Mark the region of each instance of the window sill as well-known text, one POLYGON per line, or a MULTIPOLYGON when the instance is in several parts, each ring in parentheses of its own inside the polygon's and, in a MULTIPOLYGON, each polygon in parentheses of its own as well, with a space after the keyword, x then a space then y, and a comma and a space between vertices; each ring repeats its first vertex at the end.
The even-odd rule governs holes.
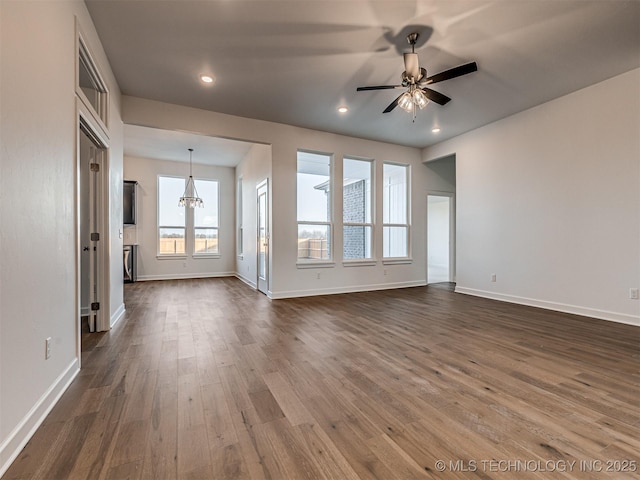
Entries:
POLYGON ((382 260, 382 264, 386 265, 401 264, 409 264, 413 263, 413 259, 408 257, 404 258, 390 258, 384 259, 382 260))
POLYGON ((199 255, 193 255, 190 257, 187 255, 156 255, 157 260, 186 260, 190 258, 197 259, 216 259, 221 258, 221 254, 201 254, 199 255))
POLYGON ((306 262, 302 261, 298 261, 295 266, 299 269, 320 268, 331 268, 335 266, 335 262, 331 261, 310 261, 306 262))
POLYGON ((376 266, 378 262, 376 260, 370 259, 365 259, 359 260, 353 259, 355 260, 346 260, 341 263, 345 267, 349 267, 370 266, 376 266))

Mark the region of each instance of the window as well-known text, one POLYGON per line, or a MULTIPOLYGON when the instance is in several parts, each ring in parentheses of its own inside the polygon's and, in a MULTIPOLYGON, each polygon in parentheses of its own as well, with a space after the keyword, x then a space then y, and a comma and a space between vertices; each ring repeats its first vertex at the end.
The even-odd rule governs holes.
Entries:
POLYGON ((183 194, 185 186, 185 178, 158 176, 158 255, 186 255, 185 238, 186 223, 185 214, 185 207, 178 207, 178 200, 183 194))
POLYGON ((236 212, 237 222, 236 220, 237 228, 237 255, 242 257, 243 253, 243 186, 242 177, 240 177, 237 182, 237 193, 236 212))
POLYGON ((204 208, 197 208, 193 209, 194 215, 194 255, 210 255, 219 253, 218 236, 219 219, 218 198, 218 182, 213 180, 194 180, 196 189, 204 204, 204 208))
POLYGON ((371 161, 348 158, 344 158, 343 167, 343 259, 367 259, 372 258, 372 233, 373 229, 371 208, 372 202, 372 195, 371 184, 373 163, 371 161))
POLYGON ((299 260, 331 260, 331 155, 298 151, 297 164, 297 213, 298 235, 298 251, 297 256, 299 260))
POLYGON ((92 108, 96 116, 106 125, 107 121, 108 92, 95 64, 92 59, 89 51, 80 35, 78 35, 77 77, 76 91, 87 107, 92 108))
POLYGON ((409 203, 408 198, 409 166, 384 163, 383 168, 383 257, 387 258, 402 257, 408 257, 409 221, 409 203))
POLYGON ((187 252, 187 242, 194 257, 219 255, 219 207, 218 182, 213 180, 195 180, 195 185, 199 196, 203 199, 204 207, 192 209, 178 206, 178 199, 183 195, 185 187, 185 179, 180 177, 158 176, 158 256, 185 256, 187 252))

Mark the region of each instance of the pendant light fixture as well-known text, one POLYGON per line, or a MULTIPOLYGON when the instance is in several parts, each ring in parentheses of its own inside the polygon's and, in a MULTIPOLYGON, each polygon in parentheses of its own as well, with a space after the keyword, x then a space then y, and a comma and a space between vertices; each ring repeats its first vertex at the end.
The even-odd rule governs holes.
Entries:
POLYGON ((190 174, 186 184, 184 193, 182 197, 180 197, 178 206, 182 207, 187 206, 191 208, 200 207, 204 207, 203 201, 198 195, 193 178, 192 173, 192 156, 193 148, 188 148, 189 152, 190 174))

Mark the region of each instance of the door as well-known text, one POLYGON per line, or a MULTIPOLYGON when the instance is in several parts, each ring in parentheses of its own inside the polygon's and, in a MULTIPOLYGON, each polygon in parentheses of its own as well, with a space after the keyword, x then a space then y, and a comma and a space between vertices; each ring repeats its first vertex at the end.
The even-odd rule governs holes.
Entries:
POLYGON ((81 315, 88 316, 88 326, 89 332, 93 332, 103 325, 102 318, 100 293, 103 259, 102 245, 104 241, 102 229, 102 202, 103 194, 102 190, 103 154, 105 150, 103 146, 87 124, 81 121, 80 126, 80 148, 79 152, 80 174, 79 180, 80 226, 80 283, 81 315))
MULTIPOLYGON (((90 311, 90 274, 89 270, 90 254, 90 220, 89 209, 90 211, 89 174, 91 149, 94 148, 94 144, 81 129, 80 134, 80 145, 79 164, 80 168, 79 181, 79 218, 80 240, 80 264, 81 316, 85 318, 89 317, 90 311)), ((88 322, 83 319, 84 327, 88 326, 88 322)))
POLYGON ((454 224, 453 217, 453 199, 452 194, 429 194, 427 198, 427 240, 428 274, 427 283, 449 282, 453 281, 453 264, 454 246, 452 229, 454 224))
POLYGON ((268 214, 268 183, 266 179, 258 185, 257 190, 257 271, 258 280, 257 283, 258 290, 265 294, 267 294, 269 288, 268 284, 269 268, 269 231, 268 227, 269 223, 268 214))

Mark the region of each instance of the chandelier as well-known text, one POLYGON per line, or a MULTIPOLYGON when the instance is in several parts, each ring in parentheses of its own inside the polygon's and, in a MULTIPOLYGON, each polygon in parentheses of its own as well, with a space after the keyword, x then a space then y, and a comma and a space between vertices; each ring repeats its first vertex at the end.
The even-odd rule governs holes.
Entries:
POLYGON ((198 195, 195 184, 192 174, 192 156, 193 148, 188 148, 189 152, 190 174, 185 187, 185 190, 182 197, 180 197, 178 205, 181 207, 187 206, 190 208, 200 207, 204 207, 203 201, 198 195))

